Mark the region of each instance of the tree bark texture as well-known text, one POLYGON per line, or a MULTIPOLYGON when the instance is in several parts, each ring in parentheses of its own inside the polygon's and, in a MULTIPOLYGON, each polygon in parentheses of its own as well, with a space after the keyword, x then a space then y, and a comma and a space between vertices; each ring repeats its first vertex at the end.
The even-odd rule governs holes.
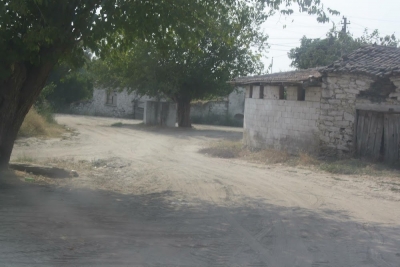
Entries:
POLYGON ((54 65, 54 62, 46 62, 38 66, 33 66, 28 63, 16 63, 11 66, 12 75, 4 80, 0 81, 0 169, 4 169, 8 167, 8 165, 16 138, 20 127, 26 115, 43 88, 50 72, 54 65))
POLYGON ((177 97, 176 100, 177 106, 178 126, 179 127, 191 127, 190 110, 190 105, 191 99, 189 98, 181 98, 177 97))

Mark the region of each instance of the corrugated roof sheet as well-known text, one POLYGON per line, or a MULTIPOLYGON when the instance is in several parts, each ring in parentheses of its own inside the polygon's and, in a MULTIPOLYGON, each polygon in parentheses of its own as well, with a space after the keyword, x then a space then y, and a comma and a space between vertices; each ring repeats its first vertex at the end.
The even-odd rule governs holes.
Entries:
POLYGON ((304 81, 308 81, 311 78, 317 78, 321 77, 321 74, 316 67, 313 69, 309 69, 293 71, 276 73, 264 75, 256 76, 239 77, 234 79, 231 83, 245 85, 243 84, 260 83, 299 83, 304 81))
POLYGON ((384 46, 373 45, 371 46, 366 46, 356 50, 343 57, 339 60, 328 66, 320 70, 322 72, 332 73, 336 72, 345 73, 364 74, 382 77, 393 75, 400 75, 400 48, 384 46))

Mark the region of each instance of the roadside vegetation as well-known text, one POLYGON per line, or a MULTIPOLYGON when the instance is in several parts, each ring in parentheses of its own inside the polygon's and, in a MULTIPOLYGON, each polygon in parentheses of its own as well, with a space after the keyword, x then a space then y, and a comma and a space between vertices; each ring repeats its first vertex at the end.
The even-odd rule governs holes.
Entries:
POLYGON ((399 166, 392 166, 378 162, 372 162, 367 160, 351 158, 349 159, 320 159, 305 153, 301 153, 296 156, 290 154, 284 151, 280 151, 272 149, 266 149, 253 151, 244 146, 240 141, 221 141, 212 143, 207 147, 201 149, 199 152, 213 157, 226 158, 234 158, 241 159, 256 163, 265 164, 282 164, 290 166, 304 166, 314 168, 334 174, 353 175, 385 176, 400 177, 400 170, 399 166))
POLYGON ((31 109, 26 116, 17 136, 20 137, 59 137, 64 131, 63 127, 57 124, 53 117, 53 115, 47 111, 41 114, 38 113, 35 108, 31 108, 31 109))

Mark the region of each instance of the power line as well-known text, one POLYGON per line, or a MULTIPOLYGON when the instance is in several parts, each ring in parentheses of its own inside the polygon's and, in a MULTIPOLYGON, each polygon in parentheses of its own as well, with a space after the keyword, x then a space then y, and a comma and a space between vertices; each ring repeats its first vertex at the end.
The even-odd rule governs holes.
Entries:
MULTIPOLYGON (((368 17, 360 17, 356 16, 348 15, 348 17, 353 18, 367 20, 381 21, 388 22, 393 22, 400 23, 400 20, 389 20, 376 18, 368 17)), ((290 16, 294 17, 309 17, 309 15, 293 14, 293 15, 290 16)))
POLYGON ((360 17, 350 16, 353 18, 367 20, 383 21, 386 22, 393 22, 400 23, 400 21, 396 20, 390 20, 378 19, 372 18, 360 17))

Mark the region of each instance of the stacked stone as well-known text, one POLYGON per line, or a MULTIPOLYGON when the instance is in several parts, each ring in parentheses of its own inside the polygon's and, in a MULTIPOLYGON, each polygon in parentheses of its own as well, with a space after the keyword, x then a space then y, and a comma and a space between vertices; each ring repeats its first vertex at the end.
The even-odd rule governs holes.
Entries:
POLYGON ((354 126, 356 113, 355 102, 356 104, 356 96, 362 91, 369 89, 370 85, 373 81, 371 77, 359 75, 342 75, 338 76, 330 75, 327 77, 323 78, 321 100, 321 111, 318 126, 320 134, 321 147, 326 148, 334 153, 339 152, 339 154, 352 151, 353 149, 354 126))

